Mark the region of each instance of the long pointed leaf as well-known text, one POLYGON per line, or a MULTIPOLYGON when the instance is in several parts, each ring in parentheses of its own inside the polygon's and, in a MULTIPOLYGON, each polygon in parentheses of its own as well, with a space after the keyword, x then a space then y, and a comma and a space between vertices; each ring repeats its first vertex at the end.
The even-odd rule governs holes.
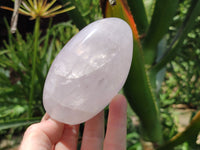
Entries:
POLYGON ((144 62, 142 54, 138 47, 134 46, 134 50, 132 64, 130 72, 124 87, 124 92, 127 97, 130 104, 133 109, 139 117, 141 122, 142 128, 143 139, 144 138, 151 141, 161 143, 162 141, 162 136, 159 112, 156 102, 155 96, 153 91, 152 90, 151 84, 148 77, 147 72, 144 66, 144 62))
POLYGON ((199 1, 194 0, 196 1, 192 1, 192 4, 184 21, 182 25, 175 36, 174 39, 167 50, 167 51, 162 58, 152 69, 157 70, 157 71, 161 69, 169 62, 174 59, 176 55, 174 54, 178 51, 181 50, 180 48, 182 44, 183 41, 187 35, 194 25, 195 24, 195 20, 198 16, 200 13, 200 1, 198 0, 199 1))
MULTIPOLYGON (((76 1, 74 0, 70 0, 70 2, 71 2, 69 6, 75 6, 75 9, 72 10, 68 12, 69 15, 73 22, 77 27, 79 30, 80 30, 86 26, 87 24, 84 18, 81 14, 80 10, 78 9, 78 5, 76 1)), ((64 5, 66 2, 65 0, 61 0, 61 1, 64 5)))
POLYGON ((153 65, 151 64, 154 63, 157 52, 156 50, 159 42, 167 32, 170 24, 171 24, 173 17, 175 14, 178 4, 178 0, 157 0, 156 3, 153 15, 149 29, 143 45, 144 51, 144 55, 146 65, 147 64, 153 65))
POLYGON ((53 5, 56 1, 57 0, 53 0, 49 3, 45 5, 47 6, 44 7, 44 12, 48 10, 49 8, 53 6, 53 5))
POLYGON ((40 119, 38 118, 31 118, 33 119, 29 119, 15 120, 2 123, 0 123, 0 130, 2 130, 6 129, 19 127, 29 125, 40 121, 40 119))
POLYGON ((153 13, 153 11, 155 7, 156 0, 143 0, 146 12, 147 16, 148 22, 151 22, 152 17, 153 13))
POLYGON ((61 10, 57 10, 60 8, 58 7, 54 9, 50 9, 49 11, 45 12, 46 16, 46 17, 55 16, 55 15, 63 13, 69 11, 73 10, 73 9, 76 7, 72 6, 61 10))
POLYGON ((144 5, 143 0, 127 0, 132 13, 134 17, 134 19, 137 25, 137 28, 140 34, 141 32, 141 34, 145 33, 148 27, 148 22, 145 9, 144 5))

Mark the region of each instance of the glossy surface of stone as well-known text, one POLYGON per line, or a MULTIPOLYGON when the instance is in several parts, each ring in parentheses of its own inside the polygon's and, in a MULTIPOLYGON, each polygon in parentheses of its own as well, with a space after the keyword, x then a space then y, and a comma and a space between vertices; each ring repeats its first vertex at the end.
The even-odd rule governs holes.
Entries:
POLYGON ((119 92, 125 82, 130 68, 132 57, 133 46, 132 31, 128 24, 122 20, 117 18, 108 18, 99 20, 90 24, 83 29, 67 43, 57 56, 51 66, 46 79, 43 94, 43 103, 46 111, 52 118, 58 121, 73 125, 81 123, 86 121, 94 116, 106 107, 114 96, 119 92))

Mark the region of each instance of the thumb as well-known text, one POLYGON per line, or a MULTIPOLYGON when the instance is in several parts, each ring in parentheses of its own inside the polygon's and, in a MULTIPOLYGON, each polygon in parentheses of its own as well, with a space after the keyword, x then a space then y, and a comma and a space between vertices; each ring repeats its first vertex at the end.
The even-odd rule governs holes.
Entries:
POLYGON ((49 119, 36 124, 34 124, 29 127, 28 128, 25 133, 19 149, 20 150, 31 150, 40 149, 47 150, 51 150, 53 145, 59 141, 62 135, 64 128, 64 124, 49 118, 49 119))

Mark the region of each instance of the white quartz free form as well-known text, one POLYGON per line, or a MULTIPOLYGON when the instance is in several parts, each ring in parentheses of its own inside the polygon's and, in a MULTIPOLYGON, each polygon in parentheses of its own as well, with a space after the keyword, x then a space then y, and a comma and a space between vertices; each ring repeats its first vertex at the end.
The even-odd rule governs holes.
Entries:
POLYGON ((67 43, 54 60, 51 66, 46 79, 43 94, 43 102, 46 112, 54 119, 58 121, 72 125, 84 122, 88 120, 104 109, 123 86, 127 77, 130 67, 132 58, 133 44, 132 30, 126 22, 118 18, 109 18, 96 21, 88 25, 77 34, 67 43))

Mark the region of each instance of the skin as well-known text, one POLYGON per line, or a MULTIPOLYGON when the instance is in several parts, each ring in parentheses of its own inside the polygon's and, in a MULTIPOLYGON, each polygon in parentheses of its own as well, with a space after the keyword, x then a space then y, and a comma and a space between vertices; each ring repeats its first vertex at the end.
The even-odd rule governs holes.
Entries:
MULTIPOLYGON (((126 150, 126 119, 127 105, 125 97, 121 95, 118 95, 114 97, 109 106, 109 113, 107 127, 106 135, 104 137, 104 112, 101 112, 91 119, 85 123, 84 133, 83 134, 81 146, 81 150, 117 150, 126 150)), ((26 131, 24 135, 23 139, 19 148, 19 150, 36 150, 34 149, 43 150, 76 150, 77 146, 79 131, 79 125, 73 125, 73 126, 61 123, 56 121, 52 119, 46 114, 43 118, 40 123, 34 124, 29 127, 26 131)))

